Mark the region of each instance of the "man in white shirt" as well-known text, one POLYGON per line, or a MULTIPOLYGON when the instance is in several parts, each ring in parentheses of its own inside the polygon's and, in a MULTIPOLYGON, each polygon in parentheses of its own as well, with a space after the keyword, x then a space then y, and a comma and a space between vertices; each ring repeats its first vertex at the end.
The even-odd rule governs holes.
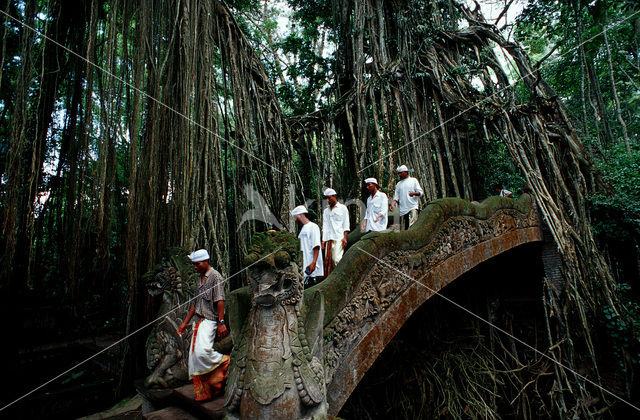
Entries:
POLYGON ((291 211, 291 215, 298 226, 302 226, 298 237, 300 240, 300 245, 303 256, 303 272, 305 288, 310 287, 318 283, 324 275, 323 259, 320 251, 321 247, 321 237, 318 225, 310 221, 307 216, 308 212, 304 205, 299 205, 291 211))
POLYGON ((327 201, 328 205, 323 212, 322 243, 322 249, 325 250, 325 265, 324 270, 325 276, 328 276, 342 258, 347 244, 347 236, 350 229, 348 208, 343 204, 338 202, 336 190, 328 187, 324 192, 324 196, 327 201))
POLYGON ((379 190, 378 181, 374 178, 368 178, 364 180, 367 190, 370 194, 367 200, 367 205, 364 219, 361 227, 363 232, 376 231, 381 231, 387 229, 388 213, 388 199, 387 195, 379 190))
POLYGON ((424 194, 423 190, 416 178, 409 176, 407 165, 402 165, 397 168, 397 172, 400 179, 395 188, 393 200, 389 209, 393 211, 394 205, 398 204, 401 221, 400 225, 402 230, 408 229, 417 220, 419 204, 419 197, 424 194))

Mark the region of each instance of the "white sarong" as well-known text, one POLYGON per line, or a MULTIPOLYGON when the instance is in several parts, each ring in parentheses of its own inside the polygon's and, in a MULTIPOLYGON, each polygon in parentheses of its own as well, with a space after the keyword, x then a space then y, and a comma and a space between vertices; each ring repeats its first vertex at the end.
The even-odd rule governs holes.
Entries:
MULTIPOLYGON (((202 375, 210 372, 217 368, 221 363, 223 358, 222 354, 215 351, 213 347, 217 329, 217 322, 203 318, 198 327, 195 340, 192 340, 189 356, 189 361, 188 365, 189 371, 189 378, 192 379, 194 375, 202 375)), ((193 324, 193 331, 195 332, 196 321, 193 324)))
POLYGON ((331 256, 334 267, 334 269, 342 258, 344 253, 344 249, 342 245, 342 241, 341 239, 339 240, 334 240, 330 241, 332 244, 331 256))

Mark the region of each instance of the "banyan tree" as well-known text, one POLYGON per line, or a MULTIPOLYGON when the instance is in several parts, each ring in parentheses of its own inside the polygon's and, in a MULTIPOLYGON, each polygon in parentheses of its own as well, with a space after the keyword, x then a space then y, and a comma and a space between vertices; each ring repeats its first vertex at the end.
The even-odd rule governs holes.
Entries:
MULTIPOLYGON (((250 2, 207 0, 91 0, 76 6, 61 0, 45 2, 3 2, 3 70, 0 74, 4 127, 1 202, 3 257, 13 264, 3 266, 3 288, 44 288, 45 260, 65 281, 63 291, 73 302, 83 294, 81 285, 103 286, 113 277, 126 277, 125 330, 131 331, 149 317, 139 279, 158 259, 164 246, 206 247, 226 276, 237 271, 252 232, 289 225, 288 210, 306 199, 317 199, 310 209, 320 216, 322 187, 332 185, 342 197, 359 198, 363 177, 376 176, 387 191, 394 188, 393 168, 403 163, 413 168, 425 191, 426 201, 444 197, 485 198, 478 175, 483 164, 477 150, 484 144, 497 144, 504 149, 530 189, 560 255, 562 282, 544 281, 544 295, 547 338, 543 351, 560 363, 580 370, 597 384, 603 380, 598 367, 610 351, 613 340, 597 328, 609 316, 633 326, 627 306, 622 304, 610 267, 595 243, 586 198, 606 187, 561 100, 541 76, 540 68, 515 41, 507 39, 499 28, 485 20, 478 7, 455 0, 289 0, 313 46, 308 70, 329 63, 322 86, 295 100, 311 102, 313 109, 297 110, 282 105, 281 86, 298 81, 276 60, 269 59, 269 46, 255 43, 249 33, 252 20, 243 10, 260 7, 250 2), (251 195, 258 195, 271 214, 245 221, 244 213, 257 210, 251 195), (4 58, 22 56, 6 65, 4 58)), ((542 398, 550 414, 593 414, 617 399, 556 364, 553 385, 542 398)), ((628 359, 620 374, 630 383, 632 368, 628 359)), ((631 328, 627 339, 637 346, 638 334, 631 328)))

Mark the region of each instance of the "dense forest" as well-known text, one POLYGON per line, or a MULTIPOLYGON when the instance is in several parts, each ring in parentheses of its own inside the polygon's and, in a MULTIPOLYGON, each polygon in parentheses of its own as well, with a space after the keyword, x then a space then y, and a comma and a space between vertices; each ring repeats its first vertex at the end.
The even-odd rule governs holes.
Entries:
MULTIPOLYGON (((123 337, 155 317, 156 304, 146 292, 141 277, 156 264, 168 247, 207 248, 217 269, 226 277, 238 272, 252 233, 276 227, 293 229, 288 210, 309 199, 312 219, 320 220, 323 187, 332 186, 343 200, 363 198, 362 178, 376 176, 384 191, 394 191, 394 167, 406 163, 425 187, 424 203, 447 196, 482 201, 499 183, 513 190, 531 189, 560 255, 565 286, 561 291, 542 284, 547 336, 538 346, 556 360, 571 366, 626 400, 640 400, 640 6, 636 1, 487 0, 498 12, 489 21, 477 4, 455 0, 290 0, 279 2, 252 0, 84 0, 2 0, 0 6, 2 64, 0 71, 0 240, 3 259, 0 280, 3 312, 7 320, 39 318, 42 328, 14 337, 26 346, 39 346, 97 336, 123 337)), ((513 412, 553 417, 602 415, 621 402, 557 366, 548 367, 555 380, 542 391, 520 386, 513 412)), ((133 392, 133 381, 145 375, 143 332, 134 336, 116 351, 119 375, 112 402, 133 392)), ((21 384, 2 398, 3 406, 53 377, 36 371, 24 379, 18 365, 9 367, 9 379, 21 384)), ((512 348, 518 369, 534 356, 512 348)), ((496 407, 483 408, 465 415, 488 417, 496 407)), ((19 344, 12 343, 6 357, 21 358, 19 344)), ((461 400, 485 397, 460 393, 451 397, 461 400)), ((231 290, 243 283, 240 275, 229 282, 231 290)))

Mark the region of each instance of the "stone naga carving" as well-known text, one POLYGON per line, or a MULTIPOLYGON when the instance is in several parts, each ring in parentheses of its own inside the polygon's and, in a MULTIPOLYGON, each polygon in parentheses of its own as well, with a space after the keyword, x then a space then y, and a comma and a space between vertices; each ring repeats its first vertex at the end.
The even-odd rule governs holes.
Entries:
POLYGON ((172 248, 167 251, 163 261, 142 277, 149 295, 163 297, 157 314, 164 316, 161 322, 155 323, 146 343, 146 354, 147 366, 152 373, 145 379, 145 387, 150 388, 167 388, 179 386, 188 381, 188 373, 187 358, 192 331, 190 329, 181 337, 176 334, 177 327, 182 321, 188 310, 188 305, 184 305, 178 310, 170 311, 186 301, 192 296, 197 275, 193 269, 187 257, 187 251, 181 248, 172 248))
POLYGON ((302 419, 315 419, 326 418, 327 408, 322 343, 324 304, 322 294, 313 294, 303 303, 303 281, 297 262, 299 258, 297 239, 288 232, 270 232, 255 234, 245 260, 248 271, 249 293, 233 293, 229 307, 234 346, 226 389, 225 404, 228 418, 257 419, 273 418, 302 419))

